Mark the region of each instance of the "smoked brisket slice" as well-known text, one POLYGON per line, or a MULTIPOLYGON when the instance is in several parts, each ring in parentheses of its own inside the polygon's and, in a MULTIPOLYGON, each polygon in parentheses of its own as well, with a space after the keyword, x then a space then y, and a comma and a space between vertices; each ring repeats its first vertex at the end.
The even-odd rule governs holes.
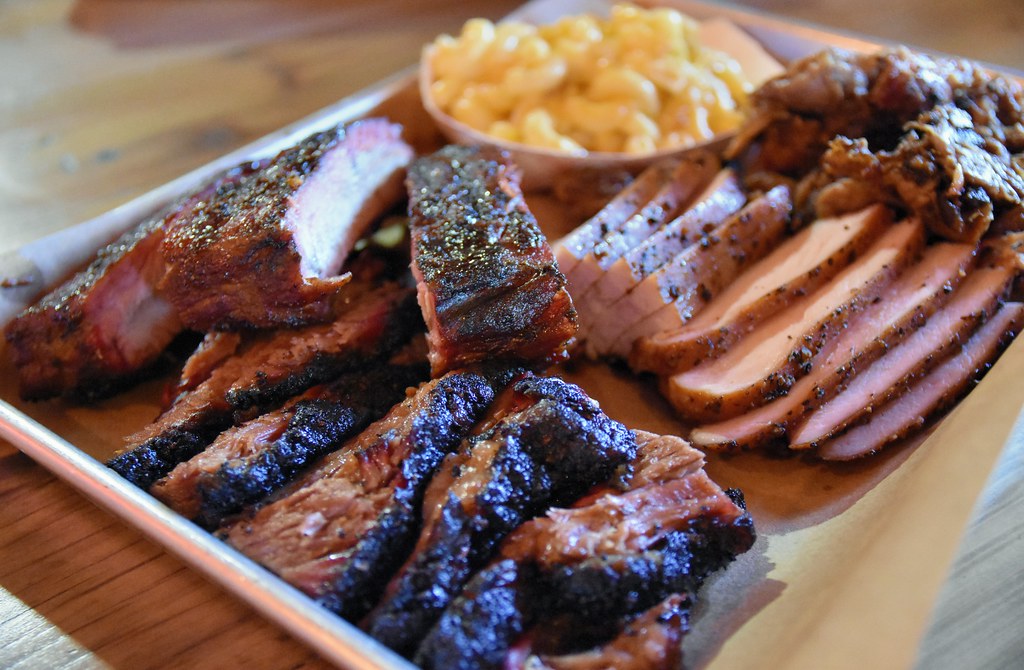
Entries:
POLYGON ((505 415, 486 431, 465 442, 459 452, 448 457, 428 489, 424 501, 424 526, 412 555, 387 588, 383 599, 364 625, 371 635, 400 653, 410 654, 460 590, 472 573, 489 559, 495 547, 510 531, 551 504, 567 504, 594 484, 605 480, 635 456, 635 436, 603 413, 597 404, 576 387, 558 379, 529 377, 515 384, 497 411, 505 415))
POLYGON ((163 239, 161 251, 168 267, 159 286, 187 326, 200 331, 223 328, 289 326, 329 320, 338 290, 350 277, 337 274, 355 242, 378 217, 399 202, 404 169, 414 154, 401 138, 401 128, 382 119, 369 119, 319 132, 280 153, 264 167, 210 199, 200 200, 182 214, 186 223, 163 239))
MULTIPOLYGON (((640 613, 675 593, 693 594, 706 576, 751 547, 754 539, 752 524, 736 492, 725 493, 703 473, 701 455, 680 439, 638 433, 639 448, 632 475, 623 482, 613 480, 567 509, 552 509, 545 515, 523 524, 502 543, 495 561, 469 581, 461 596, 452 603, 419 648, 415 660, 425 668, 503 668, 514 655, 515 641, 530 631, 532 649, 539 654, 563 654, 573 651, 569 637, 549 633, 553 630, 592 630, 598 624, 640 613)), ((585 639, 584 644, 599 644, 615 632, 604 629, 605 639, 585 639)))
POLYGON ((285 400, 315 385, 329 380, 345 371, 367 368, 405 342, 420 323, 411 289, 392 286, 348 291, 337 308, 340 312, 334 322, 247 336, 235 355, 226 358, 209 372, 205 380, 179 398, 170 409, 149 426, 126 439, 130 447, 109 461, 107 465, 138 486, 147 488, 177 465, 199 453, 216 435, 236 422, 280 405, 285 400))
POLYGON ((156 482, 150 492, 181 514, 209 528, 215 527, 223 518, 265 498, 285 484, 316 459, 340 447, 345 440, 385 413, 392 406, 404 398, 406 388, 416 385, 428 376, 429 371, 425 365, 388 365, 347 373, 329 384, 311 389, 281 408, 226 431, 201 453, 174 468, 168 476, 156 482))
POLYGON ((521 176, 504 154, 492 149, 451 146, 411 164, 407 181, 414 274, 418 282, 419 300, 429 330, 430 356, 434 376, 461 366, 492 360, 542 364, 562 357, 577 328, 576 312, 547 241, 525 203, 519 185, 521 176))
POLYGON ((380 590, 413 546, 418 528, 423 491, 445 455, 458 447, 514 373, 506 370, 487 373, 456 371, 423 385, 386 415, 322 461, 272 503, 221 529, 228 542, 331 610, 352 621, 364 615, 379 596, 380 590))
POLYGON ((94 262, 8 323, 4 331, 18 376, 22 397, 31 401, 59 396, 92 401, 106 396, 143 377, 183 326, 176 310, 156 288, 166 268, 159 250, 166 235, 180 225, 190 209, 221 192, 228 191, 257 166, 246 164, 230 171, 154 215, 99 252, 94 262))
POLYGON ((505 660, 505 669, 544 670, 642 670, 677 670, 682 667, 682 640, 689 628, 690 600, 685 594, 674 594, 636 617, 626 621, 621 630, 611 641, 591 649, 557 655, 533 654, 516 651, 517 656, 511 656, 505 660))

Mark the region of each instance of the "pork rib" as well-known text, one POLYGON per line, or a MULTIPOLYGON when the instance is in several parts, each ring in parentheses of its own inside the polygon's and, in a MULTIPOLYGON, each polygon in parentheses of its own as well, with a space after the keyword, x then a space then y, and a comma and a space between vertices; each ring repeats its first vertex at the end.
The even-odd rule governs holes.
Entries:
POLYGON ((269 164, 212 198, 195 202, 183 216, 186 222, 165 237, 160 248, 168 268, 158 287, 178 311, 183 323, 196 330, 304 324, 328 320, 339 288, 349 277, 337 274, 356 240, 365 232, 369 224, 399 201, 404 170, 414 152, 401 138, 401 128, 382 119, 369 119, 317 133, 277 155, 269 164))
POLYGON ((873 412, 866 422, 850 428, 836 438, 826 441, 818 450, 818 455, 825 460, 850 460, 876 452, 890 442, 907 436, 920 430, 928 419, 960 397, 990 366, 1003 348, 1024 326, 1024 305, 1017 303, 1007 303, 965 343, 961 350, 918 381, 905 393, 873 412))
POLYGON ((245 165, 231 170, 129 231, 99 252, 96 259, 86 268, 11 321, 4 329, 18 377, 22 397, 30 401, 59 396, 92 401, 108 395, 144 376, 175 336, 184 328, 176 310, 156 288, 166 269, 160 251, 165 236, 182 223, 189 210, 219 192, 229 190, 259 165, 245 165))
POLYGON ((813 361, 810 372, 796 382, 787 394, 767 404, 721 422, 699 426, 690 432, 689 439, 700 448, 744 448, 788 446, 789 433, 809 413, 835 396, 847 381, 908 335, 924 325, 932 314, 944 305, 949 295, 967 274, 974 261, 974 248, 968 245, 938 244, 926 250, 921 260, 899 277, 880 299, 852 318, 839 337, 827 344, 813 361))
POLYGON ((283 497, 221 530, 228 542, 328 608, 352 621, 364 615, 377 599, 383 585, 415 543, 422 493, 446 454, 457 448, 510 378, 506 371, 483 374, 458 370, 430 382, 323 461, 289 489, 283 497))
POLYGON ((413 271, 418 283, 420 304, 428 327, 431 367, 435 375, 460 366, 493 359, 530 363, 545 363, 561 358, 577 327, 576 311, 548 243, 525 203, 519 185, 520 173, 507 162, 507 157, 493 149, 450 146, 412 163, 408 179, 410 224, 413 249, 413 271))
POLYGON ((596 482, 601 482, 634 457, 636 448, 634 435, 608 417, 579 388, 555 378, 527 378, 515 384, 497 413, 504 415, 492 427, 464 444, 458 453, 448 458, 424 495, 424 527, 412 555, 388 586, 383 599, 365 623, 370 634, 400 653, 409 655, 476 569, 486 562, 499 542, 518 525, 543 509, 547 504, 571 501, 596 482))
POLYGON ((200 452, 215 436, 235 422, 236 417, 271 409, 293 396, 347 370, 364 368, 390 353, 406 340, 420 323, 411 290, 393 286, 348 291, 336 307, 341 313, 330 323, 253 335, 240 346, 237 354, 226 359, 209 374, 208 378, 183 396, 151 425, 126 439, 130 447, 109 461, 107 465, 138 486, 147 488, 178 464, 200 452))
POLYGON ((289 402, 282 409, 268 413, 224 432, 208 447, 191 459, 178 465, 166 476, 153 485, 150 492, 176 511, 208 528, 215 528, 224 517, 266 498, 319 457, 340 447, 347 438, 363 429, 403 398, 407 387, 416 385, 429 374, 425 365, 387 365, 345 374, 328 385, 316 387, 289 402))

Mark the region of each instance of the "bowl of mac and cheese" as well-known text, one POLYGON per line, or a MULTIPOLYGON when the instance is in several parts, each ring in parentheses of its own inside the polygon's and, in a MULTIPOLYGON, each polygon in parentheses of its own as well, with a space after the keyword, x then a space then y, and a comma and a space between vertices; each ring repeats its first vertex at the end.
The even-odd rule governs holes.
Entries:
POLYGON ((449 140, 460 143, 496 145, 509 151, 523 172, 526 189, 545 189, 560 175, 578 170, 611 169, 639 170, 654 161, 725 140, 743 120, 750 91, 782 68, 752 39, 735 26, 718 21, 700 23, 670 8, 643 9, 630 5, 614 5, 608 16, 574 15, 540 27, 512 20, 494 24, 482 18, 468 21, 458 36, 442 35, 424 49, 420 72, 420 90, 425 106, 449 140))

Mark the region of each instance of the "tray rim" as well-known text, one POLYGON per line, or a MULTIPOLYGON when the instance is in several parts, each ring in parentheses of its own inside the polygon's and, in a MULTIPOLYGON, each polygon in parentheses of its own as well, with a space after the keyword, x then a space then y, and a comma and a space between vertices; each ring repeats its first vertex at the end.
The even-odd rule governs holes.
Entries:
MULTIPOLYGON (((88 454, 0 398, 0 436, 89 499, 141 533, 311 647, 331 663, 349 669, 377 668, 403 670, 414 666, 349 623, 319 606, 310 598, 236 550, 164 506, 147 493, 129 484, 88 454)), ((413 65, 265 135, 99 215, 36 240, 0 257, 3 261, 24 249, 57 247, 68 231, 93 230, 96 235, 113 238, 187 189, 236 164, 279 151, 319 127, 359 119, 387 99, 416 83, 417 65, 413 65)), ((787 18, 761 10, 705 0, 637 0, 638 4, 671 6, 695 15, 716 15, 732 20, 759 38, 765 31, 783 33, 804 41, 862 50, 897 44, 891 41, 824 27, 808 21, 787 18)), ((563 5, 567 14, 581 0, 531 0, 509 15, 509 19, 545 5, 563 5)), ((975 494, 975 508, 958 533, 961 537, 977 514, 977 507, 990 494, 991 470, 982 488, 975 494)), ((975 60, 992 70, 1024 81, 1024 72, 975 60)), ((993 469, 1018 437, 1012 430, 992 463, 993 469)), ((89 247, 76 264, 67 254, 59 256, 64 265, 80 265, 96 252, 89 247)), ((0 300, 0 325, 14 315, 0 300)), ((47 285, 54 283, 53 267, 40 268, 47 285)), ((933 50, 914 47, 918 51, 934 55, 950 55, 933 50)), ((941 593, 937 592, 931 605, 933 613, 941 593)), ((1024 424, 1024 407, 1018 416, 1018 425, 1024 424)))

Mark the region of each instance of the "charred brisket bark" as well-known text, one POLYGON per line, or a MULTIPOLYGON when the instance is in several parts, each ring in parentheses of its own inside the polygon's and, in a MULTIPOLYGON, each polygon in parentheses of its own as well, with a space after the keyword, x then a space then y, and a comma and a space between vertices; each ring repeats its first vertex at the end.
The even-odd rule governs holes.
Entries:
POLYGON ((353 620, 362 616, 374 604, 382 587, 415 542, 423 491, 445 455, 455 449, 484 413, 496 395, 512 379, 509 370, 484 373, 458 371, 427 384, 332 455, 326 458, 279 499, 221 530, 228 542, 341 616, 353 620))
POLYGON ((347 293, 345 307, 333 323, 255 335, 241 345, 237 354, 224 360, 193 390, 185 394, 153 424, 126 440, 134 446, 110 460, 107 465, 139 487, 148 488, 178 464, 200 452, 216 435, 236 422, 273 408, 288 398, 346 371, 366 368, 393 351, 406 340, 419 322, 410 290, 391 286, 347 293))
POLYGON ((316 459, 342 446, 343 441, 360 431, 403 398, 407 387, 416 385, 428 376, 426 363, 419 365, 386 365, 379 368, 348 373, 326 386, 315 388, 279 409, 223 433, 203 452, 174 468, 168 476, 155 483, 151 492, 181 514, 209 528, 216 527, 223 518, 263 499, 284 485, 316 459))
MULTIPOLYGON (((560 636, 545 636, 543 631, 566 627, 602 635, 593 622, 615 621, 649 609, 673 594, 682 593, 691 598, 707 575, 720 568, 751 546, 754 536, 750 517, 744 512, 739 492, 723 492, 699 469, 701 462, 685 455, 666 468, 660 457, 669 453, 665 439, 643 433, 635 472, 622 489, 613 482, 568 509, 552 511, 523 525, 503 542, 496 562, 476 575, 442 616, 420 646, 414 660, 426 668, 497 668, 508 664, 509 655, 517 639, 535 627, 533 646, 539 654, 560 654, 578 651, 560 636)), ((584 646, 602 641, 583 638, 584 646)))
POLYGON ((424 529, 410 559, 390 584, 384 598, 365 624, 371 635, 401 653, 410 653, 461 589, 473 571, 488 560, 498 543, 513 529, 551 504, 565 504, 575 499, 595 483, 606 480, 636 454, 633 434, 601 412, 599 407, 577 387, 555 378, 529 377, 515 384, 500 413, 506 413, 493 427, 464 444, 459 453, 449 457, 427 491, 424 506, 424 529))

